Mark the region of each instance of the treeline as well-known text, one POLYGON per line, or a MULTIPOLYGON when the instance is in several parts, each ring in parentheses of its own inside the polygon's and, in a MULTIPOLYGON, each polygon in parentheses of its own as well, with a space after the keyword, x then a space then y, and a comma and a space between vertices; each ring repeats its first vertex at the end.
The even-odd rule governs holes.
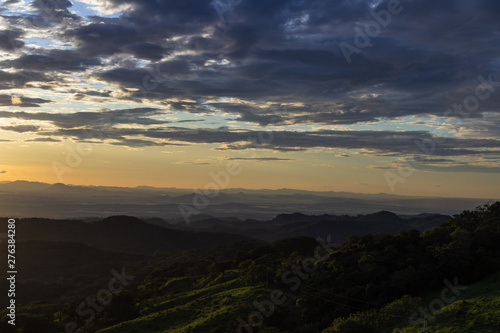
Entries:
MULTIPOLYGON (((417 295, 430 290, 442 289, 444 280, 454 281, 458 279, 460 285, 466 285, 476 281, 500 269, 500 202, 495 202, 455 216, 441 226, 421 234, 417 230, 403 231, 394 235, 368 235, 361 237, 351 237, 331 253, 328 259, 317 263, 317 268, 306 278, 302 279, 300 287, 295 292, 292 285, 284 283, 283 272, 293 266, 299 266, 304 257, 297 252, 287 257, 275 250, 274 244, 254 250, 263 254, 259 259, 251 258, 240 263, 239 267, 245 280, 249 282, 261 281, 291 293, 296 301, 285 310, 289 314, 286 320, 273 323, 279 331, 292 332, 319 332, 335 322, 328 332, 392 332, 392 328, 400 325, 407 326, 412 312, 405 308, 406 316, 401 313, 385 319, 377 317, 377 313, 369 312, 381 308, 394 301, 409 307, 415 306, 415 299, 409 298, 399 299, 407 295, 417 295), (350 320, 351 328, 342 326, 338 318, 347 317, 354 313, 370 314, 369 319, 350 320), (267 281, 263 281, 262 272, 265 266, 267 281), (259 264, 262 269, 251 269, 259 264)), ((380 317, 388 316, 381 311, 380 317)))
MULTIPOLYGON (((91 332, 134 319, 153 316, 159 306, 157 301, 166 285, 175 286, 175 296, 165 307, 179 307, 179 312, 191 311, 185 304, 175 301, 176 296, 196 288, 230 287, 235 290, 219 300, 221 304, 231 304, 229 313, 221 314, 215 308, 213 314, 223 318, 207 330, 192 325, 189 332, 292 332, 296 333, 331 332, 392 332, 395 328, 407 326, 411 315, 419 306, 418 296, 426 292, 443 289, 443 280, 458 281, 460 285, 470 284, 500 269, 500 202, 494 202, 454 216, 446 224, 420 234, 417 230, 402 231, 394 235, 375 234, 350 238, 339 246, 327 242, 328 235, 317 235, 323 238, 321 242, 309 237, 295 237, 264 244, 251 241, 204 251, 195 251, 173 254, 140 255, 124 255, 120 257, 102 251, 89 256, 80 252, 92 251, 87 248, 64 245, 54 247, 37 245, 37 260, 43 263, 42 252, 55 258, 66 257, 65 263, 70 266, 71 249, 80 253, 80 260, 85 266, 77 265, 67 270, 74 275, 63 274, 61 267, 54 264, 62 278, 46 273, 46 279, 43 283, 34 276, 22 283, 27 286, 39 286, 36 302, 26 300, 19 312, 18 332, 62 332, 61 325, 70 321, 78 323, 82 333, 91 332), (89 324, 73 312, 81 300, 95 293, 101 281, 90 292, 80 283, 95 275, 95 269, 105 263, 105 267, 119 267, 127 257, 137 279, 89 324), (52 286, 66 291, 44 300, 43 290, 52 286), (254 288, 255 292, 250 298, 238 298, 244 288, 254 288), (269 306, 273 291, 282 293, 270 312, 269 306), (260 312, 262 319, 248 317, 254 311, 260 312), (79 286, 76 291, 71 285, 79 286)), ((7 332, 4 310, 1 314, 0 331, 7 332)), ((144 319, 144 332, 155 332, 144 319)))

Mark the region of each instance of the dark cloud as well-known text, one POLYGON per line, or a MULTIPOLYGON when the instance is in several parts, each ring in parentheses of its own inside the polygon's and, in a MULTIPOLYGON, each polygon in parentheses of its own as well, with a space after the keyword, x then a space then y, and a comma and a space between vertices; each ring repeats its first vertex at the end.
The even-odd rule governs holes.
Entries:
POLYGON ((500 140, 490 139, 464 139, 437 137, 425 131, 369 131, 365 130, 351 131, 342 131, 326 130, 295 132, 289 131, 261 131, 237 129, 230 129, 226 127, 214 128, 199 128, 193 129, 178 127, 150 127, 145 129, 121 128, 115 128, 111 127, 101 131, 90 128, 70 126, 66 122, 52 121, 66 126, 53 131, 39 131, 38 134, 46 136, 71 137, 77 140, 87 140, 89 136, 88 131, 97 133, 93 136, 107 143, 135 147, 195 144, 220 144, 219 150, 237 150, 252 149, 269 150, 281 152, 292 151, 301 151, 314 148, 327 148, 364 150, 368 154, 395 157, 413 155, 429 155, 441 157, 448 156, 476 156, 499 155, 497 148, 500 144, 500 140))
POLYGON ((463 172, 486 173, 491 173, 496 174, 500 173, 500 167, 492 167, 476 165, 455 165, 441 166, 427 165, 417 166, 418 169, 423 170, 439 172, 463 172))
POLYGON ((58 139, 54 139, 49 137, 50 138, 37 138, 25 140, 23 141, 27 142, 60 142, 62 141, 58 139))
POLYGON ((260 161, 293 161, 294 159, 281 158, 269 157, 265 157, 247 158, 239 157, 241 158, 236 157, 234 158, 229 158, 226 160, 241 160, 260 161))
POLYGON ((4 126, 0 127, 0 129, 8 131, 12 131, 20 133, 29 132, 36 132, 40 129, 39 128, 38 126, 28 125, 16 125, 14 126, 4 126))
POLYGON ((24 55, 14 60, 5 61, 0 64, 4 67, 23 68, 21 69, 46 72, 44 71, 81 71, 91 66, 97 66, 102 62, 97 59, 83 57, 82 55, 75 51, 63 50, 51 50, 46 52, 46 54, 36 54, 24 55))
POLYGON ((131 45, 127 45, 124 49, 132 54, 137 58, 155 61, 161 60, 166 53, 166 49, 158 45, 144 42, 139 42, 141 43, 136 43, 131 45))
MULTIPOLYGON (((355 54, 351 66, 347 63, 339 46, 341 42, 354 43, 356 21, 362 29, 365 23, 375 21, 372 13, 387 9, 388 0, 381 1, 374 10, 366 0, 312 1, 281 0, 272 2, 260 0, 239 2, 232 5, 223 1, 185 0, 166 1, 112 0, 105 3, 110 8, 122 9, 122 15, 111 18, 93 17, 91 24, 76 21, 60 34, 61 39, 76 43, 76 49, 24 55, 3 64, 20 70, 45 71, 80 71, 91 68, 97 78, 127 88, 139 89, 138 93, 123 94, 124 98, 140 100, 146 90, 148 99, 161 101, 168 97, 187 97, 198 101, 193 106, 182 105, 187 112, 211 111, 200 104, 211 98, 232 97, 250 101, 280 102, 284 100, 303 103, 308 107, 275 123, 281 125, 306 123, 329 124, 352 124, 413 115, 440 115, 452 104, 463 99, 467 86, 473 91, 476 77, 497 71, 498 37, 494 32, 500 28, 500 22, 494 18, 499 6, 492 0, 474 1, 401 1, 402 13, 392 16, 391 20, 360 54, 355 54), (168 60, 161 63, 106 67, 98 57, 125 56, 156 62, 170 55, 168 60), (226 23, 221 25, 221 10, 226 23)), ((267 110, 246 105, 239 107, 225 107, 226 112, 239 116, 238 120, 267 126, 272 119, 267 110)), ((39 0, 32 5, 41 13, 50 8, 60 16, 67 17, 71 3, 66 0, 39 0)), ((493 107, 493 101, 485 101, 483 107, 493 107)))
POLYGON ((137 108, 135 109, 127 109, 107 111, 89 112, 61 113, 50 113, 40 112, 36 113, 0 111, 0 118, 13 118, 31 120, 47 121, 61 128, 67 129, 74 128, 88 128, 89 130, 102 131, 110 129, 113 125, 122 124, 151 125, 165 124, 171 121, 157 120, 148 117, 164 114, 164 111, 154 108, 137 108))
POLYGON ((134 44, 140 42, 142 37, 138 35, 137 29, 135 27, 123 24, 93 24, 82 26, 75 29, 66 31, 64 34, 65 37, 75 40, 78 44, 79 52, 87 56, 93 57, 100 56, 111 55, 122 52, 122 48, 133 42, 134 44))
POLYGON ((35 82, 52 82, 54 78, 49 76, 44 73, 33 71, 28 71, 20 70, 13 73, 0 70, 0 90, 8 89, 23 88, 27 87, 28 83, 35 82))
POLYGON ((0 33, 0 50, 11 51, 13 51, 23 47, 26 44, 19 38, 23 36, 23 32, 20 30, 1 30, 0 33))
POLYGON ((440 164, 444 163, 455 162, 455 161, 451 159, 447 159, 441 158, 442 159, 436 158, 421 158, 418 160, 420 163, 429 164, 435 164, 439 163, 440 164))
MULTIPOLYGON (((395 156, 418 154, 415 138, 442 140, 432 153, 437 157, 422 162, 430 167, 448 167, 446 156, 486 156, 498 153, 498 124, 492 114, 500 114, 500 76, 494 76, 492 86, 481 88, 491 92, 490 97, 481 101, 479 109, 467 115, 461 130, 468 137, 440 139, 425 131, 344 131, 312 130, 294 131, 292 125, 347 125, 373 123, 411 116, 443 116, 447 110, 475 93, 480 75, 485 78, 500 70, 499 57, 500 4, 494 0, 436 0, 401 1, 401 13, 397 14, 352 57, 352 64, 347 62, 340 46, 343 42, 354 45, 356 32, 377 20, 373 13, 387 9, 389 0, 374 2, 363 0, 273 0, 245 0, 238 2, 195 0, 106 0, 107 7, 122 11, 113 17, 91 17, 84 21, 70 12, 71 2, 67 0, 37 0, 32 3, 35 14, 24 14, 24 21, 31 21, 35 27, 60 25, 50 33, 64 48, 57 49, 29 48, 24 43, 23 20, 4 14, 13 27, 0 32, 0 49, 8 51, 17 50, 16 58, 1 61, 0 90, 35 86, 47 89, 62 88, 65 75, 77 75, 110 84, 106 87, 66 87, 75 100, 116 97, 137 102, 152 101, 176 111, 197 114, 224 113, 227 119, 241 123, 253 123, 265 128, 276 126, 283 130, 261 132, 246 129, 166 127, 169 121, 159 118, 165 111, 150 108, 61 114, 45 112, 36 113, 0 111, 0 117, 50 122, 56 130, 39 130, 39 134, 87 140, 81 129, 103 129, 99 138, 109 144, 133 147, 160 146, 175 143, 189 144, 204 143, 218 144, 220 150, 237 150, 255 148, 284 152, 321 148, 361 149, 368 154, 395 156), (272 141, 255 144, 259 134, 272 135, 272 141), (117 124, 142 125, 147 128, 116 128, 117 124)), ((37 106, 50 100, 22 98, 20 106, 37 106)), ((0 105, 13 106, 10 96, 0 94, 0 105)), ((463 113, 447 114, 449 121, 463 120, 463 113)))
POLYGON ((178 33, 185 33, 195 31, 202 28, 216 20, 215 11, 210 1, 198 0, 175 0, 167 1, 145 0, 130 0, 126 1, 116 0, 111 0, 108 3, 117 7, 123 6, 124 2, 132 5, 132 9, 124 13, 124 18, 129 21, 156 32, 156 27, 171 28, 166 30, 174 30, 178 33), (156 20, 149 19, 156 16, 156 20))
POLYGON ((41 28, 54 25, 59 24, 68 19, 78 21, 80 20, 80 17, 70 12, 68 8, 72 7, 72 3, 67 0, 34 0, 30 3, 37 13, 38 14, 30 19, 31 23, 36 27, 41 28))
POLYGON ((41 106, 38 104, 48 103, 52 101, 48 100, 47 100, 39 98, 31 98, 20 96, 16 96, 0 94, 0 106, 5 106, 28 107, 37 107, 41 106))
POLYGON ((80 100, 84 99, 88 97, 90 98, 97 97, 110 97, 111 95, 111 91, 99 91, 87 89, 85 90, 79 91, 72 89, 67 92, 69 93, 74 93, 73 98, 76 100, 80 100))
POLYGON ((112 141, 108 143, 112 144, 110 145, 125 146, 133 148, 149 147, 153 147, 158 146, 156 147, 165 146, 185 146, 187 145, 183 144, 164 142, 157 142, 149 140, 121 138, 115 137, 116 141, 112 141))

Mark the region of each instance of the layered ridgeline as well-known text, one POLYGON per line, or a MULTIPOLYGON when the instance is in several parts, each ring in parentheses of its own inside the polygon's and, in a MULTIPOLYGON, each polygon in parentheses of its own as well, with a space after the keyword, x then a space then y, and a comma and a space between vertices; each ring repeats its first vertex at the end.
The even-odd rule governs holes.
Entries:
MULTIPOLYGON (((348 237, 342 244, 334 244, 328 234, 316 234, 314 238, 301 236, 265 242, 236 235, 163 228, 130 218, 119 217, 97 222, 65 221, 78 224, 84 238, 76 239, 78 233, 71 233, 61 242, 63 221, 25 220, 39 229, 33 230, 29 240, 21 240, 21 234, 29 232, 20 219, 18 237, 19 280, 18 284, 17 331, 22 332, 129 332, 417 332, 425 326, 427 332, 498 332, 500 328, 500 301, 498 291, 500 264, 500 201, 456 215, 437 227, 423 232, 407 228, 399 232, 348 237), (148 237, 153 237, 147 246, 134 243, 122 226, 127 226, 142 241, 141 233, 149 230, 148 237), (42 225, 56 222, 42 238, 42 225), (153 234, 160 239, 168 234, 176 235, 166 239, 163 248, 153 234), (94 234, 86 228, 105 234, 94 234), (93 241, 86 238, 95 235, 93 241)), ((6 310, 0 313, 0 331, 8 332, 6 310)), ((279 216, 294 219, 294 223, 307 223, 308 216, 279 216)), ((391 214, 381 213, 379 217, 398 222, 391 214)), ((311 226, 321 221, 320 217, 309 217, 311 226)))
POLYGON ((224 233, 206 232, 198 232, 170 229, 147 223, 137 218, 128 216, 115 216, 94 222, 85 222, 81 220, 57 220, 32 218, 24 219, 17 219, 17 228, 18 240, 25 241, 36 240, 75 242, 103 249, 139 253, 153 253, 157 251, 178 251, 205 248, 244 241, 249 238, 243 236, 224 233))
POLYGON ((266 241, 272 241, 289 237, 304 236, 314 237, 330 235, 330 242, 339 243, 354 235, 359 236, 372 233, 384 233, 389 234, 412 229, 423 231, 433 228, 447 221, 449 216, 437 214, 425 214, 401 217, 391 212, 381 212, 367 215, 350 216, 320 215, 316 216, 297 213, 291 214, 282 214, 270 220, 259 221, 255 220, 242 220, 235 218, 218 218, 202 215, 187 223, 183 220, 165 220, 158 218, 140 219, 128 216, 114 216, 102 219, 72 220, 63 220, 36 218, 27 218, 17 219, 17 231, 20 241, 39 240, 73 242, 108 250, 142 253, 153 253, 159 251, 179 251, 205 248, 255 239, 266 241))
POLYGON ((140 217, 157 217, 168 220, 178 218, 196 220, 196 215, 205 214, 220 217, 231 217, 236 216, 242 219, 268 220, 279 214, 299 212, 310 215, 328 213, 337 215, 346 214, 366 214, 382 210, 390 211, 399 214, 416 214, 424 212, 429 213, 455 214, 464 209, 472 209, 492 198, 450 198, 405 196, 389 194, 366 194, 328 191, 324 192, 287 189, 271 190, 252 190, 239 188, 222 190, 215 195, 206 196, 204 190, 169 188, 159 188, 143 186, 133 188, 101 186, 77 186, 58 183, 54 184, 22 181, 14 182, 0 182, 1 214, 5 216, 59 218, 79 218, 92 216, 102 218, 114 215, 128 215, 140 217))

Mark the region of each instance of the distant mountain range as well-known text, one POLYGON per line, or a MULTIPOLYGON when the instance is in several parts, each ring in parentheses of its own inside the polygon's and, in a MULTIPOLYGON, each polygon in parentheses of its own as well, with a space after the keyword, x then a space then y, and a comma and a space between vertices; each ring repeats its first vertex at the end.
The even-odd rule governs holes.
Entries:
POLYGON ((447 221, 450 216, 436 215, 403 219, 393 213, 384 211, 375 214, 354 216, 337 216, 331 215, 309 216, 299 213, 279 215, 268 221, 208 218, 189 223, 171 224, 159 218, 142 220, 135 217, 125 216, 114 216, 91 222, 85 222, 81 220, 63 220, 36 218, 25 218, 17 220, 18 241, 42 241, 79 243, 98 248, 108 250, 136 253, 174 252, 197 249, 204 249, 252 240, 271 241, 298 236, 320 237, 335 243, 344 242, 348 237, 376 233, 392 234, 402 230, 415 229, 422 231, 433 228, 447 221))
MULTIPOLYGON (((393 213, 385 211, 371 214, 354 216, 343 215, 339 216, 326 214, 313 216, 299 213, 287 214, 281 214, 270 220, 265 221, 249 220, 244 221, 233 218, 211 218, 206 216, 189 223, 181 222, 172 226, 164 221, 163 225, 183 230, 212 231, 244 235, 245 236, 267 241, 272 241, 285 238, 299 236, 330 238, 332 242, 339 243, 343 242, 350 236, 359 236, 371 233, 379 233, 392 234, 402 230, 416 229, 422 232, 433 228, 447 221, 451 216, 436 214, 423 214, 404 219, 393 213)), ((148 222, 162 225, 159 219, 153 219, 148 222)))
MULTIPOLYGON (((309 332, 415 332, 422 327, 412 316, 423 319, 424 309, 430 316, 433 302, 447 292, 447 299, 442 310, 434 312, 428 326, 452 332, 494 332, 498 332, 499 286, 500 202, 452 217, 436 214, 400 215, 387 211, 352 216, 327 214, 311 215, 300 213, 280 214, 263 221, 230 217, 216 218, 206 214, 195 215, 189 224, 181 219, 139 218, 128 216, 112 216, 104 218, 68 219, 20 218, 16 220, 16 264, 20 272, 16 277, 16 327, 19 332, 61 332, 70 322, 78 325, 82 332, 235 332, 249 314, 267 310, 276 290, 282 291, 284 303, 274 307, 276 319, 271 318, 263 328, 270 332, 294 331, 309 332), (318 260, 317 249, 329 248, 330 254, 322 257, 318 260), (317 237, 339 244, 318 244, 317 237), (402 231, 412 228, 422 231, 437 227, 426 232, 402 231), (95 310, 93 320, 87 320, 91 309, 95 310), (492 277, 475 284, 487 275, 496 272, 492 277)), ((8 299, 0 296, 0 332, 11 331, 7 323, 8 299)), ((7 257, 6 239, 0 239, 0 256, 7 257)), ((0 278, 0 289, 9 290, 12 281, 0 278)), ((7 232, 7 218, 0 219, 0 232, 7 232)), ((0 270, 7 271, 7 260, 0 261, 0 270)), ((51 189, 66 191, 66 187, 58 185, 51 189)))
POLYGON ((102 249, 126 252, 141 253, 153 253, 157 251, 170 252, 207 248, 225 245, 249 240, 249 238, 239 235, 233 235, 221 233, 184 231, 165 228, 144 222, 134 217, 126 216, 112 216, 96 222, 90 223, 77 220, 58 220, 34 218, 21 219, 16 222, 17 241, 31 241, 36 240, 79 243, 102 249))
POLYGON ((77 186, 58 183, 52 184, 38 182, 17 181, 0 183, 0 211, 2 216, 21 217, 73 218, 95 217, 100 218, 113 215, 130 215, 145 218, 156 217, 169 220, 182 220, 181 205, 189 209, 189 221, 196 220, 196 215, 216 217, 220 218, 235 217, 246 219, 268 220, 281 213, 291 214, 296 212, 311 215, 333 214, 338 215, 347 214, 351 215, 368 214, 383 210, 390 211, 400 215, 411 215, 423 213, 452 215, 464 209, 472 209, 479 205, 499 198, 482 198, 478 199, 400 196, 389 194, 363 194, 343 192, 320 192, 288 189, 270 190, 251 190, 238 188, 222 190, 213 198, 203 197, 207 205, 198 207, 193 204, 203 195, 201 191, 173 188, 159 188, 143 186, 133 188, 101 186, 77 186))

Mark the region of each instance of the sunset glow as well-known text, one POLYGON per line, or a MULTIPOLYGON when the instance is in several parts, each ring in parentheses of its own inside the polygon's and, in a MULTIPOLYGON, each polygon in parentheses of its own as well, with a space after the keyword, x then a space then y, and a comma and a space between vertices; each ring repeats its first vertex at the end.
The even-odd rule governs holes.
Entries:
POLYGON ((232 188, 280 188, 435 196, 500 197, 500 172, 499 125, 500 79, 495 6, 471 2, 466 6, 454 6, 449 20, 436 20, 414 2, 402 1, 396 6, 384 3, 331 1, 322 8, 305 3, 264 6, 260 1, 236 1, 224 7, 211 2, 97 1, 56 1, 60 8, 47 8, 37 2, 7 1, 0 16, 0 128, 1 140, 0 181, 24 180, 66 184, 200 188, 210 181, 209 173, 224 169, 228 161, 236 161, 244 170, 227 185, 232 188), (433 30, 433 39, 424 39, 433 30))

